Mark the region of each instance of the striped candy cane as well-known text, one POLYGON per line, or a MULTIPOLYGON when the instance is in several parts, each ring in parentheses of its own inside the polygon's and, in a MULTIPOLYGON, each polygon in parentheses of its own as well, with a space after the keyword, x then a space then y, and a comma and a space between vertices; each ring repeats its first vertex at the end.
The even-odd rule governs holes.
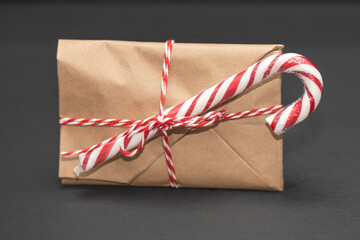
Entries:
POLYGON ((240 73, 236 74, 187 100, 182 103, 164 110, 164 106, 171 52, 173 41, 167 41, 165 47, 162 81, 160 106, 158 115, 142 120, 93 119, 62 118, 59 123, 66 125, 131 126, 131 128, 125 132, 91 147, 83 150, 61 153, 65 155, 79 154, 80 165, 74 170, 77 174, 83 171, 87 171, 108 160, 120 154, 132 156, 138 153, 144 145, 146 141, 161 132, 163 138, 163 142, 171 186, 177 187, 175 172, 168 141, 167 131, 174 127, 182 126, 187 127, 195 127, 208 126, 220 120, 235 119, 246 117, 271 114, 266 121, 275 134, 281 134, 294 125, 304 120, 318 105, 321 98, 323 86, 321 75, 315 66, 307 59, 299 54, 289 53, 270 56, 256 63, 240 73), (233 98, 252 86, 282 72, 292 73, 296 75, 302 80, 305 90, 303 96, 296 101, 285 107, 279 106, 236 113, 226 114, 222 111, 209 113, 199 117, 198 114, 205 112, 229 99, 233 98), (136 148, 131 152, 127 151, 136 148))

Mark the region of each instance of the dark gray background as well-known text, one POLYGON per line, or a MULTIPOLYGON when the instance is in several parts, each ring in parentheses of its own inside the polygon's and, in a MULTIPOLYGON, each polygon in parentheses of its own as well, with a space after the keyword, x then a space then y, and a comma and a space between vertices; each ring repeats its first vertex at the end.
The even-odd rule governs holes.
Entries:
MULTIPOLYGON (((360 202, 359 105, 360 5, 346 2, 342 4, 278 3, 247 2, 239 4, 223 1, 220 5, 215 2, 152 3, 68 3, 0 4, 0 125, 1 133, 0 158, 0 239, 235 239, 358 239, 360 232, 360 202), (281 193, 275 192, 198 189, 184 189, 83 186, 62 186, 57 178, 59 142, 57 77, 56 72, 56 51, 58 38, 131 40, 148 41, 163 41, 172 38, 179 42, 278 43, 286 44, 285 52, 298 52, 308 57, 316 64, 323 75, 325 86, 323 99, 317 110, 306 121, 287 132, 284 137, 285 190, 281 193)), ((283 103, 289 103, 301 95, 301 83, 293 77, 285 75, 283 83, 283 103)))

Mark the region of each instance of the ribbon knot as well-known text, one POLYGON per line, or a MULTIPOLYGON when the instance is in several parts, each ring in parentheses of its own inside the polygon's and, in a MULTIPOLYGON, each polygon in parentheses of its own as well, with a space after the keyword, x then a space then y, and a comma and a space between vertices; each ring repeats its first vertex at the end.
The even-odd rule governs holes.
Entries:
POLYGON ((158 125, 157 125, 159 130, 168 131, 172 129, 173 127, 174 122, 174 118, 169 117, 165 116, 162 116, 158 115, 155 119, 157 120, 155 120, 158 125))

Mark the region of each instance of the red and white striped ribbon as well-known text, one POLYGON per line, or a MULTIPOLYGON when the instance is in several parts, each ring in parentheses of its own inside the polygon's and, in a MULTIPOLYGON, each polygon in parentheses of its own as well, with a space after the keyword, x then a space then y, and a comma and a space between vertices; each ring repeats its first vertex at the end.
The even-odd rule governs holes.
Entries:
MULTIPOLYGON (((164 114, 164 107, 167 87, 168 77, 170 62, 170 58, 174 41, 172 40, 168 40, 165 44, 164 58, 163 65, 162 75, 161 88, 161 94, 159 111, 158 118, 157 120, 161 123, 159 124, 163 124, 165 123, 164 114)), ((168 171, 170 186, 176 188, 178 188, 178 186, 175 173, 174 164, 172 158, 171 150, 170 149, 167 131, 171 129, 161 129, 162 135, 162 141, 164 150, 164 154, 166 161, 168 171)), ((170 126, 172 125, 168 125, 166 126, 170 126)))
POLYGON ((174 127, 189 127, 193 128, 210 126, 218 121, 270 114, 266 121, 275 134, 281 134, 290 127, 302 121, 317 107, 321 98, 323 86, 321 75, 315 66, 307 59, 299 54, 289 53, 270 56, 256 63, 245 70, 196 95, 182 103, 164 110, 171 51, 174 41, 168 40, 165 45, 164 60, 161 87, 161 96, 159 114, 142 120, 106 119, 60 118, 60 125, 103 126, 130 126, 128 130, 118 135, 86 149, 61 153, 61 155, 72 155, 79 154, 80 163, 74 170, 76 174, 87 171, 108 160, 120 154, 127 156, 132 156, 139 153, 146 141, 161 132, 162 136, 170 183, 171 187, 178 187, 172 158, 169 145, 167 131, 174 127), (281 106, 251 110, 235 113, 226 114, 225 111, 217 111, 209 112, 201 116, 198 115, 239 94, 248 88, 280 72, 294 73, 303 81, 305 90, 303 96, 296 101, 285 107, 281 106))

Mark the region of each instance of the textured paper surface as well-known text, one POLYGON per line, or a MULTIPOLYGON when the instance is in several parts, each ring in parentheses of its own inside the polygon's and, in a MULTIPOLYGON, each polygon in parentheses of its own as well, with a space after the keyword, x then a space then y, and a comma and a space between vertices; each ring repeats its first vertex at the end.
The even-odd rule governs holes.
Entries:
MULTIPOLYGON (((60 117, 96 118, 142 119, 157 113, 159 108, 160 88, 164 43, 152 43, 117 41, 71 40, 59 40, 57 57, 59 83, 60 117)), ((178 182, 181 187, 227 188, 268 190, 279 191, 283 189, 282 136, 275 136, 265 123, 265 115, 237 120, 221 122, 213 127, 195 130, 173 129, 170 135, 170 143, 178 182)), ((191 44, 175 43, 172 53, 167 94, 165 108, 179 103, 223 80, 245 69, 266 56, 281 52, 282 45, 201 44, 191 44)), ((59 176, 64 184, 112 184, 142 186, 170 186, 160 137, 158 136, 147 143, 143 151, 137 157, 129 158, 121 156, 107 162, 87 173, 83 173, 77 178, 72 169, 78 164, 78 157, 60 157, 59 166, 59 176)), ((227 113, 277 105, 281 103, 281 84, 280 76, 276 76, 262 84, 252 87, 238 97, 227 102, 216 109, 226 109, 227 113)), ((85 148, 122 132, 126 128, 110 127, 60 126, 60 151, 69 151, 85 148)))

